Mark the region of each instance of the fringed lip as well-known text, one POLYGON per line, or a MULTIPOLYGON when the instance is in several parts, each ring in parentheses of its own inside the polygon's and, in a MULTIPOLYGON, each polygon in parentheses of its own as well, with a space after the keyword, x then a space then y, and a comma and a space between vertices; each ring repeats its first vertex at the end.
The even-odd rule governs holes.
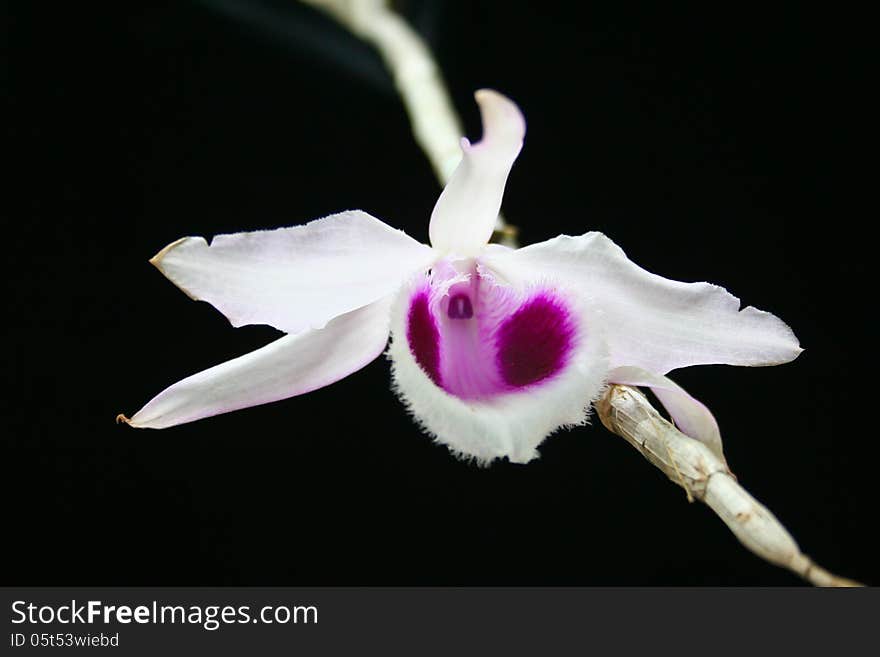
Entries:
POLYGON ((560 427, 584 423, 588 407, 602 387, 607 366, 604 345, 598 326, 589 329, 590 320, 581 299, 549 281, 516 288, 499 282, 474 259, 445 259, 437 262, 429 275, 415 277, 400 296, 392 316, 392 344, 389 350, 396 389, 417 420, 433 436, 457 454, 483 462, 505 456, 516 462, 526 462, 538 455, 534 448, 548 435, 560 427))

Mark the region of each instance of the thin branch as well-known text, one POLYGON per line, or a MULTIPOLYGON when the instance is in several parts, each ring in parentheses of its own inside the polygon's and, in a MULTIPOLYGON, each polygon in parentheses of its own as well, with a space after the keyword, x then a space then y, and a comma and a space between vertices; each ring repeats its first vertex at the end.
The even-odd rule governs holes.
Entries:
POLYGON ((595 406, 605 428, 622 437, 672 481, 685 489, 689 499, 699 500, 711 508, 730 529, 745 547, 768 562, 792 571, 814 585, 840 587, 863 586, 857 582, 832 574, 819 566, 801 552, 795 540, 771 512, 744 489, 720 459, 702 443, 681 433, 655 410, 641 392, 629 386, 611 385, 595 406))

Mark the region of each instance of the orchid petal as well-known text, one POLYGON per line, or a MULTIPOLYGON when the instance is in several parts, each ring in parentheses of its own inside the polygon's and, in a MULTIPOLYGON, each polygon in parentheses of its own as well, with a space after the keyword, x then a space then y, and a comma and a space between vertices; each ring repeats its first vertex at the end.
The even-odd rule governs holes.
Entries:
POLYGON ((607 370, 607 358, 601 333, 587 323, 578 299, 569 297, 564 291, 493 289, 493 283, 484 278, 478 283, 461 276, 435 280, 444 260, 436 266, 429 286, 424 276, 413 281, 406 293, 400 295, 392 313, 392 340, 388 351, 396 391, 421 427, 455 454, 485 464, 502 457, 523 464, 538 456, 537 446, 556 429, 585 423, 591 402, 601 393, 607 370))
POLYGON ((723 446, 719 428, 714 417, 707 407, 689 394, 668 377, 650 372, 641 368, 629 366, 623 366, 611 370, 608 374, 609 383, 650 388, 669 413, 678 429, 683 433, 705 444, 724 463, 723 446))
POLYGON ((514 284, 541 275, 575 288, 601 310, 610 351, 611 367, 634 365, 653 372, 666 373, 677 368, 696 364, 771 365, 792 361, 802 351, 792 330, 775 315, 750 307, 740 310, 740 300, 719 286, 706 283, 685 283, 667 279, 644 270, 629 260, 621 249, 602 233, 591 232, 579 237, 562 236, 514 251, 496 246, 486 251, 482 261, 498 275, 514 284))
POLYGON ((210 246, 203 237, 187 237, 170 244, 150 261, 192 298, 209 302, 224 314, 235 327, 250 324, 268 324, 288 333, 320 328, 334 317, 366 305, 391 294, 414 272, 428 267, 434 258, 432 250, 364 212, 346 211, 301 226, 215 236, 210 246))
POLYGON ((521 149, 525 131, 525 121, 519 109, 512 101, 495 91, 484 89, 476 92, 475 97, 480 109, 484 133, 481 142, 471 145, 466 139, 462 140, 463 157, 437 201, 430 220, 429 233, 431 245, 442 253, 455 253, 466 256, 475 256, 491 237, 499 211, 508 174, 521 149))
POLYGON ((130 419, 132 427, 160 429, 231 411, 293 397, 328 385, 364 367, 382 353, 388 339, 389 327, 390 299, 382 300, 334 318, 323 328, 285 336, 257 350, 198 373, 182 380, 160 393, 130 419))

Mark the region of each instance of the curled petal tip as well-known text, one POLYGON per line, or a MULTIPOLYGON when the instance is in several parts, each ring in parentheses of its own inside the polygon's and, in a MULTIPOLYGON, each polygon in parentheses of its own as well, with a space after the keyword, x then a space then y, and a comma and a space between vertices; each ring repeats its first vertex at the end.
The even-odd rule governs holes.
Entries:
POLYGON ((472 145, 466 140, 461 141, 463 157, 440 196, 433 210, 429 227, 430 244, 441 253, 454 253, 464 256, 474 256, 488 243, 495 225, 508 175, 522 147, 525 133, 525 119, 515 103, 494 90, 482 89, 474 94, 480 109, 483 131, 481 139, 472 145))
POLYGON ((499 92, 489 89, 481 89, 475 92, 475 99, 480 109, 482 122, 484 127, 484 138, 494 139, 498 138, 513 142, 521 142, 525 135, 526 129, 525 119, 519 107, 511 100, 499 92))
POLYGON ((115 421, 118 424, 124 424, 128 425, 132 422, 131 421, 128 417, 121 413, 116 416, 115 421))
POLYGON ((191 238, 187 237, 183 237, 169 244, 163 248, 149 260, 149 263, 161 270, 161 263, 165 256, 172 250, 191 238))

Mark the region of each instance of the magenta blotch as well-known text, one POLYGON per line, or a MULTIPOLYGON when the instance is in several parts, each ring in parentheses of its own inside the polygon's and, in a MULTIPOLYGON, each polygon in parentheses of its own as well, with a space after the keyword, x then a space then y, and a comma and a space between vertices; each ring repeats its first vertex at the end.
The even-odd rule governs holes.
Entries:
POLYGON ((438 328, 429 308, 429 290, 423 288, 412 298, 407 319, 407 339, 411 352, 418 363, 435 384, 442 386, 439 369, 439 356, 440 344, 438 328))
POLYGON ((540 382, 558 372, 566 365, 572 346, 575 330, 569 310, 553 297, 542 293, 524 302, 515 313, 501 325, 496 337, 497 349, 497 363, 504 381, 511 386, 520 387, 540 382))
POLYGON ((419 365, 434 383, 449 393, 463 399, 484 400, 547 381, 566 367, 576 346, 578 323, 565 298, 554 289, 540 288, 523 293, 484 278, 473 268, 465 278, 460 271, 435 266, 433 278, 412 292, 407 317, 407 336, 410 350, 419 365))

